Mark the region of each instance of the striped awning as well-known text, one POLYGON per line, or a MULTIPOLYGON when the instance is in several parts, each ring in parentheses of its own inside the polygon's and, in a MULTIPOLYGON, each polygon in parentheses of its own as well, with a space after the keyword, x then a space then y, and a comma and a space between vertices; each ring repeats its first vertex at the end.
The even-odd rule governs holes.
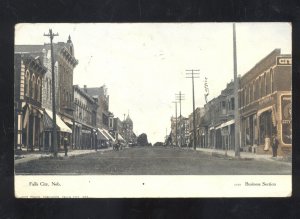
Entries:
POLYGON ((115 141, 115 138, 112 137, 106 129, 102 129, 104 134, 105 134, 110 140, 115 141))
MULTIPOLYGON (((62 121, 58 115, 56 115, 56 123, 57 127, 59 130, 59 131, 63 132, 72 133, 72 130, 62 121)), ((46 115, 48 115, 43 118, 45 118, 45 122, 44 127, 47 129, 51 129, 53 126, 53 122, 52 118, 53 118, 52 116, 53 114, 51 110, 45 109, 46 115)))
POLYGON ((109 141, 109 137, 104 134, 103 130, 98 128, 97 130, 97 134, 98 138, 102 140, 106 140, 109 141))
POLYGON ((118 140, 123 141, 125 141, 123 137, 122 138, 121 134, 118 134, 118 140))

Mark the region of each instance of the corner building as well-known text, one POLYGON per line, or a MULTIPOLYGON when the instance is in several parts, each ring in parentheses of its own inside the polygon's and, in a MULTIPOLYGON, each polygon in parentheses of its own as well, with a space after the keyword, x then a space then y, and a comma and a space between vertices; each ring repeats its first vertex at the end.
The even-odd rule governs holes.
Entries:
POLYGON ((291 55, 281 54, 281 49, 275 49, 268 55, 258 63, 240 79, 239 96, 239 109, 241 124, 240 123, 241 139, 241 148, 248 148, 259 154, 272 154, 271 141, 273 135, 277 135, 279 140, 278 155, 285 156, 290 156, 292 147, 292 92, 292 59, 291 55))

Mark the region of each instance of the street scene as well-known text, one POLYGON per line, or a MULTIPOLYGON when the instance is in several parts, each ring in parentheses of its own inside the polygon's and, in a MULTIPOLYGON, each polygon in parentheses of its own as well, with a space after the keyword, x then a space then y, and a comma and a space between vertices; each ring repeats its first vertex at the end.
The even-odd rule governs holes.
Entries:
POLYGON ((14 95, 14 127, 15 175, 21 175, 283 175, 291 175, 292 169, 292 80, 291 25, 286 23, 157 23, 155 24, 17 24, 15 30, 14 76, 15 80, 14 95))
POLYGON ((259 158, 247 157, 243 159, 239 160, 234 159, 229 156, 225 156, 217 153, 212 153, 208 151, 197 151, 177 148, 163 147, 135 147, 131 148, 126 148, 120 151, 113 151, 113 150, 101 152, 100 151, 81 155, 65 157, 61 157, 61 159, 56 159, 45 157, 39 159, 17 164, 15 170, 17 174, 45 174, 74 175, 80 174, 85 175, 228 175, 271 175, 279 173, 283 175, 287 174, 291 174, 291 164, 287 162, 269 160, 264 157, 259 158))

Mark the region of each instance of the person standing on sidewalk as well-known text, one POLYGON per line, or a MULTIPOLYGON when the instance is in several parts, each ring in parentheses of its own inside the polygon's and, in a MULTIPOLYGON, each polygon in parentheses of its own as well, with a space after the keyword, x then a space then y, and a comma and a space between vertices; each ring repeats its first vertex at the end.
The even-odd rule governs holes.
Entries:
POLYGON ((279 143, 276 135, 274 135, 272 143, 272 147, 273 157, 277 157, 277 152, 279 143))
POLYGON ((65 156, 69 156, 67 155, 68 151, 68 146, 67 148, 68 144, 68 138, 66 137, 64 137, 64 148, 65 156))

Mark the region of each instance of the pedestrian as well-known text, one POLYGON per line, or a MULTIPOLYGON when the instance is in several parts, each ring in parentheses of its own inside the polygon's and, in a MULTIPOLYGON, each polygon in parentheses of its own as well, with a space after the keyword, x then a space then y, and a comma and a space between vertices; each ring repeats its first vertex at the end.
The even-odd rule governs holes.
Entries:
POLYGON ((68 138, 66 137, 64 137, 64 148, 65 156, 67 156, 68 150, 68 146, 67 148, 68 142, 68 138))
POLYGON ((273 157, 277 157, 277 152, 279 143, 276 135, 274 135, 272 143, 272 147, 273 157))

